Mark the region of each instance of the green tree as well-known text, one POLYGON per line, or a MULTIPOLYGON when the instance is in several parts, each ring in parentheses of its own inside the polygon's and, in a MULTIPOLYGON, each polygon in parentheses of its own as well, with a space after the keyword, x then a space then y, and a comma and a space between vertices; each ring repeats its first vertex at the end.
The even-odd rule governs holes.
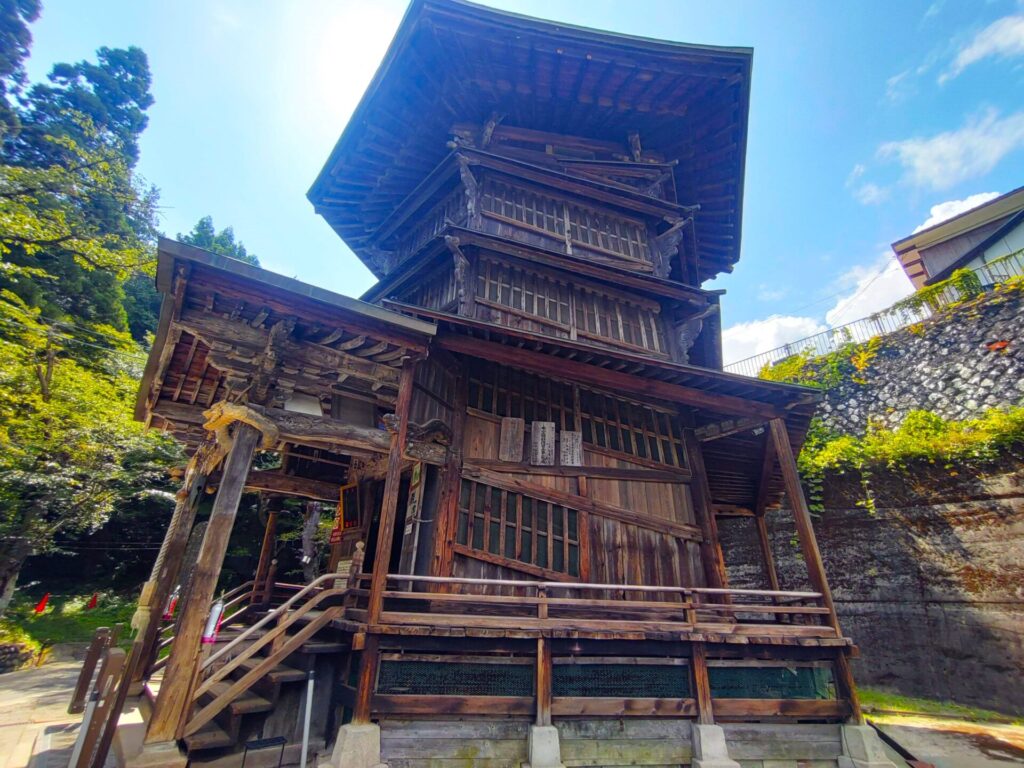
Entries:
POLYGON ((0 614, 9 604, 20 570, 29 556, 54 551, 56 536, 68 537, 100 527, 116 507, 136 497, 152 495, 169 465, 181 459, 171 438, 148 432, 132 419, 131 405, 137 384, 138 363, 124 360, 124 352, 107 354, 106 365, 99 370, 79 364, 63 346, 67 339, 58 330, 39 322, 38 314, 7 291, 0 298, 0 318, 7 330, 0 342, 0 614))
POLYGON ((0 139, 9 134, 16 133, 20 124, 18 112, 9 102, 10 97, 18 95, 23 89, 27 79, 23 63, 28 58, 32 37, 28 25, 39 17, 41 6, 39 0, 0 0, 0 139))
POLYGON ((184 235, 179 233, 176 238, 181 242, 198 247, 254 265, 259 267, 259 259, 253 254, 248 253, 243 243, 235 240, 233 228, 229 226, 217 233, 211 216, 205 216, 199 220, 190 233, 184 235))

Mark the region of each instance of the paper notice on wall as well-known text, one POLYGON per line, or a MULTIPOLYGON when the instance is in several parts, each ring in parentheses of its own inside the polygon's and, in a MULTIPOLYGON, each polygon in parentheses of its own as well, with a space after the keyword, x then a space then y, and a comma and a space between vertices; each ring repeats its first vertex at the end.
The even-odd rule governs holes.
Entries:
POLYGON ((530 464, 538 466, 553 466, 555 462, 555 440, 556 434, 554 422, 546 421, 532 421, 531 426, 531 443, 530 464))

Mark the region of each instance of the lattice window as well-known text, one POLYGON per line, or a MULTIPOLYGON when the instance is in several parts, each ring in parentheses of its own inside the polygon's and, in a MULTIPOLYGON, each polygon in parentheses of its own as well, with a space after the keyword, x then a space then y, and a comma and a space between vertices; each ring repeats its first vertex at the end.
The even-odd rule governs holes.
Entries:
POLYGON ((650 263, 650 252, 645 224, 641 221, 562 199, 492 178, 487 178, 483 184, 482 199, 482 212, 489 217, 515 224, 546 235, 565 244, 568 228, 568 251, 574 247, 628 260, 650 263))
POLYGON ((562 337, 574 337, 640 352, 666 353, 666 344, 656 304, 643 304, 618 298, 595 290, 571 285, 544 275, 483 258, 477 276, 477 303, 538 323, 545 333, 562 337))
POLYGON ((581 389, 581 424, 584 442, 613 450, 675 466, 685 467, 685 455, 680 434, 670 414, 589 390, 581 389))
MULTIPOLYGON (((665 409, 637 403, 579 386, 580 398, 580 426, 584 443, 676 467, 685 467, 686 463, 681 430, 675 414, 665 409)), ((554 421, 558 430, 576 430, 576 416, 572 386, 518 371, 507 367, 477 363, 471 368, 469 377, 468 406, 501 417, 509 416, 522 418, 529 424, 532 420, 554 421)))
POLYGON ((469 381, 468 406, 499 416, 509 416, 522 418, 528 423, 535 420, 553 421, 560 430, 575 430, 575 421, 572 388, 562 383, 520 372, 507 367, 476 363, 473 367, 469 381))
POLYGON ((461 488, 456 541, 464 546, 502 558, 573 576, 579 576, 579 512, 560 505, 464 479, 461 488))

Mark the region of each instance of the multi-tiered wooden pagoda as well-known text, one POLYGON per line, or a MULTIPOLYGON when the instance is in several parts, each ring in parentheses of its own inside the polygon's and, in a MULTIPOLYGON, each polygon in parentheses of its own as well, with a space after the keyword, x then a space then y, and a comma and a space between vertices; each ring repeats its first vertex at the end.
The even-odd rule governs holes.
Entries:
POLYGON ((738 765, 728 757, 835 765, 874 765, 850 672, 851 643, 840 630, 794 461, 817 398, 811 391, 721 372, 719 294, 700 285, 734 266, 739 256, 751 51, 646 40, 535 20, 453 0, 414 0, 371 85, 308 195, 314 207, 381 281, 359 302, 174 242, 160 243, 158 285, 166 296, 160 327, 140 394, 139 417, 186 440, 193 454, 161 555, 143 594, 129 676, 148 696, 145 748, 135 762, 174 762, 184 748, 194 761, 235 751, 249 738, 281 736, 297 746, 308 671, 315 671, 311 747, 338 766, 738 765), (201 643, 241 495, 246 491, 327 500, 338 505, 328 574, 308 584, 283 584, 274 571, 272 519, 253 581, 229 594, 223 632, 216 643, 201 643), (722 516, 743 517, 764 553, 764 580, 759 589, 734 589, 717 531, 722 516), (780 585, 764 518, 785 493, 808 571, 800 583, 780 585), (182 568, 190 535, 205 498, 213 500, 194 568, 182 568), (175 588, 182 590, 177 615, 161 624, 160 611, 175 588))

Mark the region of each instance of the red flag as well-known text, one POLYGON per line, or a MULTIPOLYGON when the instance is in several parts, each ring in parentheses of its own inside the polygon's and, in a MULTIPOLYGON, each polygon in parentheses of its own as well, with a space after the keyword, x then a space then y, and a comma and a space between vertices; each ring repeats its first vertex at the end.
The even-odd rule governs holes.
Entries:
POLYGON ((93 596, 91 598, 85 607, 87 610, 96 608, 98 603, 98 592, 94 592, 93 596))
POLYGON ((37 604, 34 610, 35 614, 41 614, 46 608, 50 597, 50 593, 48 591, 43 597, 37 604))

